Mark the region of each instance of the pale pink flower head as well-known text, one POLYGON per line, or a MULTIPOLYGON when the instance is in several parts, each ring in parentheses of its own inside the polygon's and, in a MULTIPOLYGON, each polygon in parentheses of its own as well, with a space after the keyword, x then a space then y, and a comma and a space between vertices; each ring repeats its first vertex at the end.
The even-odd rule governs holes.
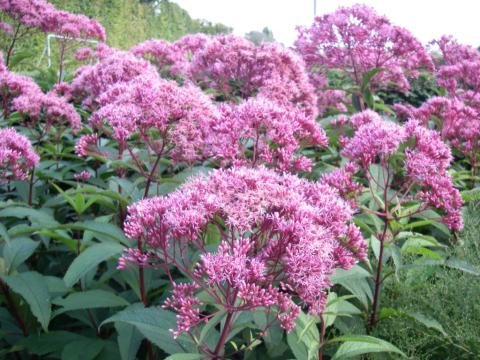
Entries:
POLYGON ((459 98, 434 97, 429 99, 418 108, 405 105, 395 105, 395 109, 400 118, 409 119, 418 119, 425 125, 434 124, 440 133, 442 138, 446 141, 455 149, 456 149, 468 159, 474 163, 480 149, 480 115, 479 108, 468 105, 459 98))
POLYGON ((353 161, 357 161, 362 168, 368 168, 369 165, 377 161, 382 161, 386 159, 397 151, 401 143, 405 141, 406 135, 403 128, 393 122, 385 120, 379 115, 372 111, 368 110, 352 116, 350 120, 352 127, 356 129, 354 136, 346 141, 342 151, 342 155, 353 161))
POLYGON ((79 140, 77 142, 75 149, 76 154, 81 157, 86 157, 90 155, 91 154, 98 154, 97 145, 99 138, 97 134, 88 134, 90 135, 85 135, 81 136, 79 140))
MULTIPOLYGON (((458 190, 453 187, 452 179, 448 172, 452 159, 450 148, 442 141, 440 133, 424 126, 417 120, 411 119, 403 126, 384 119, 369 110, 355 115, 351 119, 353 131, 353 137, 343 139, 344 147, 341 154, 359 166, 359 172, 364 176, 368 183, 381 191, 387 191, 389 187, 398 195, 391 198, 383 199, 388 203, 384 207, 396 201, 395 205, 401 205, 406 201, 414 200, 419 202, 419 207, 412 214, 417 214, 429 209, 436 209, 441 215, 441 219, 451 230, 458 230, 462 228, 461 212, 462 199, 458 190), (383 174, 383 178, 376 178, 372 171, 372 166, 377 166, 383 174)), ((349 172, 353 176, 353 170, 345 168, 345 175, 340 178, 333 183, 341 185, 344 179, 346 184, 350 184, 351 176, 346 176, 349 172)), ((333 182, 332 175, 326 175, 326 181, 333 182)), ((351 162, 345 165, 351 167, 351 162)), ((380 211, 387 211, 383 207, 380 211)))
POLYGON ((70 92, 75 101, 80 102, 86 107, 91 109, 96 107, 98 98, 101 94, 108 90, 109 87, 115 84, 129 81, 140 75, 148 77, 156 77, 157 73, 154 67, 144 60, 140 59, 129 53, 120 51, 116 51, 100 60, 100 62, 94 65, 87 65, 79 68, 71 84, 70 92))
POLYGON ((85 170, 82 171, 77 173, 76 172, 73 176, 75 180, 80 181, 87 182, 90 178, 91 177, 91 173, 85 170))
POLYGON ((134 46, 129 50, 135 55, 146 59, 154 64, 162 75, 164 76, 173 78, 180 75, 184 72, 186 57, 185 51, 178 47, 176 44, 166 40, 160 39, 151 39, 134 46))
POLYGON ((415 120, 410 120, 405 126, 406 131, 409 138, 414 140, 415 144, 405 150, 405 167, 408 178, 416 183, 419 187, 416 198, 423 203, 423 206, 430 207, 443 211, 442 221, 452 230, 461 230, 463 226, 462 216, 460 211, 463 204, 463 200, 459 191, 453 187, 452 179, 448 172, 452 159, 450 148, 442 141, 439 133, 421 126, 419 122, 415 120))
POLYGON ((316 116, 316 98, 313 88, 310 83, 302 59, 293 52, 278 45, 265 43, 257 47, 251 42, 243 38, 231 35, 214 37, 206 43, 205 47, 195 52, 189 65, 187 76, 204 89, 212 89, 216 91, 217 99, 233 102, 254 97, 258 94, 277 102, 292 104, 302 109, 308 116, 316 116))
POLYGON ((213 38, 209 36, 201 33, 194 34, 188 34, 175 41, 176 48, 182 49, 185 53, 187 60, 191 60, 192 56, 198 51, 205 47, 208 42, 213 38))
POLYGON ((300 154, 300 150, 305 147, 312 146, 328 147, 328 140, 323 130, 312 118, 296 107, 276 103, 260 96, 245 101, 238 105, 220 105, 222 116, 212 125, 211 138, 214 156, 221 160, 222 164, 244 165, 255 166, 261 164, 272 166, 282 171, 310 171, 312 163, 309 159, 300 154))
POLYGON ((358 4, 351 7, 341 7, 334 12, 316 18, 312 26, 299 29, 299 36, 295 43, 296 48, 302 56, 311 75, 312 81, 318 89, 327 85, 326 76, 330 70, 338 70, 346 77, 351 79, 356 85, 360 86, 365 75, 374 69, 379 68, 383 69, 370 80, 370 85, 373 90, 381 88, 393 87, 402 91, 408 91, 410 86, 408 79, 417 77, 422 68, 433 69, 432 60, 420 42, 406 29, 393 25, 386 17, 378 15, 371 7, 358 4))
POLYGON ((337 267, 348 269, 360 259, 366 260, 367 246, 357 227, 352 222, 353 211, 332 187, 322 183, 313 183, 288 174, 282 175, 262 167, 253 169, 240 167, 227 170, 215 170, 207 176, 196 176, 168 196, 146 199, 131 206, 124 228, 128 237, 143 242, 156 257, 157 266, 177 266, 191 281, 189 288, 174 286, 173 294, 164 305, 178 313, 178 324, 174 334, 191 331, 205 319, 205 315, 197 312, 204 302, 197 297, 199 284, 221 306, 227 307, 231 311, 259 310, 264 307, 274 310, 283 328, 291 331, 300 308, 292 301, 297 298, 314 313, 322 312, 326 298, 325 290, 331 286, 329 278, 337 267), (207 252, 204 244, 207 227, 216 227, 221 238, 217 251, 207 252), (193 263, 187 252, 188 248, 200 251, 199 261, 193 263), (174 261, 171 256, 175 252, 179 257, 174 261), (230 294, 226 298, 221 294, 230 294))
POLYGON ((4 31, 3 32, 10 35, 13 34, 13 27, 9 24, 5 22, 0 21, 0 31, 4 31))
POLYGON ((193 162, 208 157, 210 153, 210 147, 207 143, 207 138, 210 134, 210 123, 219 115, 208 97, 197 88, 193 86, 180 87, 176 82, 162 79, 156 74, 149 74, 136 77, 130 81, 115 83, 97 99, 100 108, 90 117, 90 125, 97 131, 102 133, 120 143, 124 143, 131 140, 133 134, 138 135, 135 146, 139 148, 146 147, 155 154, 164 156, 168 154, 176 161, 193 162))
POLYGON ((66 11, 56 9, 55 6, 44 0, 2 0, 0 3, 0 10, 10 16, 12 20, 26 27, 38 29, 43 32, 49 32, 74 38, 93 38, 101 41, 105 41, 105 30, 98 22, 83 15, 74 14, 66 11))
POLYGON ((13 128, 0 129, 0 182, 3 182, 17 179, 22 180, 26 179, 30 170, 36 165, 38 164, 40 158, 35 152, 29 140, 24 136, 20 134, 13 128))
POLYGON ((95 58, 95 54, 93 50, 89 47, 83 47, 78 49, 77 49, 74 54, 74 58, 79 61, 84 61, 91 60, 95 58))
POLYGON ((19 75, 9 71, 6 67, 0 68, 0 98, 4 107, 3 111, 4 117, 7 117, 11 111, 17 111, 25 117, 28 126, 34 126, 41 125, 47 132, 52 126, 65 127, 69 127, 75 132, 81 128, 81 118, 72 105, 68 103, 66 98, 59 96, 54 91, 44 94, 36 83, 31 78, 19 75))
MULTIPOLYGON (((480 52, 472 46, 460 44, 453 36, 444 35, 439 40, 435 40, 430 43, 432 47, 437 46, 440 51, 441 57, 439 60, 439 66, 446 65, 453 65, 459 63, 463 61, 476 61, 480 60, 480 52)), ((432 51, 436 51, 433 48, 432 51)))

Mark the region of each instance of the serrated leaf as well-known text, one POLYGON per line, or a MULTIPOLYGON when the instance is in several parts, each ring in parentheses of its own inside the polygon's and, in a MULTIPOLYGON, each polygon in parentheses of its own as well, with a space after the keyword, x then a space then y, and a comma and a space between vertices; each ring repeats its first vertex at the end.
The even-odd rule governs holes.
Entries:
POLYGON ((287 334, 287 341, 290 348, 295 356, 297 360, 306 360, 315 359, 316 353, 318 351, 320 334, 319 333, 316 325, 312 325, 312 318, 301 311, 296 320, 296 325, 294 329, 287 334))
POLYGON ((5 260, 6 272, 7 274, 14 270, 32 255, 37 247, 38 247, 39 243, 34 241, 29 238, 19 237, 5 244, 3 251, 3 256, 5 260))
POLYGON ((348 359, 360 355, 365 354, 387 352, 392 352, 400 355, 406 357, 404 353, 396 347, 390 343, 381 339, 365 335, 345 335, 330 340, 326 343, 330 343, 342 342, 342 343, 332 358, 332 360, 348 359))
POLYGON ((450 258, 443 260, 426 260, 422 263, 425 265, 435 265, 444 266, 471 274, 471 275, 480 276, 480 270, 471 264, 465 261, 455 258, 450 258))
POLYGON ((93 245, 88 248, 77 257, 74 260, 68 269, 64 277, 64 281, 68 287, 72 287, 76 282, 102 262, 121 253, 124 247, 116 243, 101 243, 93 245))
POLYGON ((199 360, 204 359, 204 356, 200 354, 190 354, 184 353, 182 354, 175 354, 168 357, 164 360, 199 360))
POLYGON ((0 225, 0 238, 6 240, 4 241, 8 244, 10 241, 10 237, 6 228, 1 222, 0 225))
POLYGON ((30 208, 20 207, 7 207, 7 208, 0 210, 0 218, 3 217, 28 218, 33 224, 37 224, 47 226, 54 226, 59 224, 52 216, 44 211, 30 208))
POLYGON ((62 352, 61 357, 62 360, 91 360, 96 358, 100 353, 103 349, 106 343, 104 340, 92 338, 75 341, 66 345, 62 352))
POLYGON ((45 355, 57 355, 54 357, 59 358, 64 347, 68 344, 78 340, 86 339, 84 336, 70 332, 64 331, 51 331, 47 333, 31 335, 27 338, 22 339, 16 344, 25 348, 30 353, 42 356, 45 355))
POLYGON ((36 272, 25 272, 16 275, 2 276, 2 278, 13 291, 23 297, 28 304, 32 313, 39 321, 45 331, 48 331, 48 326, 51 314, 51 307, 50 298, 46 282, 42 275, 36 272))
POLYGON ((123 360, 135 360, 139 348, 144 337, 136 327, 130 324, 118 322, 114 324, 118 334, 117 340, 121 358, 123 360))
POLYGON ((112 307, 128 306, 129 304, 126 300, 118 296, 111 292, 103 290, 97 289, 93 290, 89 290, 81 292, 72 293, 65 298, 58 298, 52 301, 55 305, 62 306, 60 310, 56 311, 54 316, 56 316, 67 311, 86 309, 112 307))
POLYGON ((438 321, 432 318, 416 312, 407 312, 406 315, 412 318, 421 323, 428 328, 434 329, 438 331, 444 335, 444 336, 448 336, 443 327, 438 321))
POLYGON ((181 353, 189 351, 195 351, 196 347, 195 343, 189 338, 184 335, 177 337, 175 340, 170 330, 176 327, 176 315, 169 311, 156 307, 145 308, 142 304, 138 303, 132 305, 120 312, 102 322, 101 327, 105 324, 113 322, 115 323, 119 322, 134 325, 146 338, 169 354, 181 353))

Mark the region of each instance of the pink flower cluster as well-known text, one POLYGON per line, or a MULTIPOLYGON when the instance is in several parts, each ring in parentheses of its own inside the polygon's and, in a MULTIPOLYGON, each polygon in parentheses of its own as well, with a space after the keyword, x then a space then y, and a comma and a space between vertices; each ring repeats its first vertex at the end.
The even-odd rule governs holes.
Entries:
POLYGON ((157 67, 162 75, 173 78, 183 73, 184 71, 186 56, 185 52, 178 46, 176 44, 166 40, 160 39, 152 39, 134 46, 130 51, 136 56, 138 56, 148 60, 157 67))
POLYGON ((222 160, 224 165, 229 162, 236 166, 247 165, 269 164, 281 171, 311 171, 312 162, 304 156, 297 154, 301 148, 311 146, 328 146, 328 140, 322 128, 316 123, 312 117, 306 116, 304 112, 295 107, 287 108, 267 99, 260 97, 247 99, 239 105, 220 105, 222 116, 212 125, 211 136, 214 156, 222 160))
POLYGON ((98 98, 99 108, 90 118, 90 125, 96 130, 112 138, 121 144, 126 144, 133 134, 137 134, 135 147, 146 147, 154 154, 158 156, 169 154, 174 160, 191 162, 207 157, 209 153, 206 139, 209 134, 210 122, 219 115, 208 97, 197 88, 192 86, 180 87, 175 82, 162 79, 158 75, 152 76, 141 75, 136 77, 130 81, 114 83, 98 98))
POLYGON ((142 241, 157 258, 157 265, 169 272, 172 267, 177 268, 189 277, 191 284, 174 284, 174 292, 164 305, 178 312, 178 325, 173 334, 189 331, 207 318, 197 310, 205 303, 196 295, 201 289, 230 313, 268 307, 275 310, 283 329, 291 330, 300 308, 292 301, 296 296, 315 313, 322 312, 326 299, 325 289, 331 286, 329 277, 337 267, 348 269, 360 259, 366 260, 367 246, 357 227, 351 223, 353 212, 350 206, 340 198, 336 190, 321 182, 313 183, 288 174, 282 175, 261 167, 254 169, 240 167, 227 170, 214 170, 208 177, 200 176, 193 178, 169 196, 146 199, 130 206, 124 229, 129 238, 142 241), (205 238, 208 226, 215 226, 221 238, 218 250, 212 253, 205 250, 205 238), (201 251, 200 261, 192 264, 189 251, 201 251))
POLYGON ((266 43, 256 46, 248 40, 232 35, 214 37, 201 49, 195 51, 187 70, 187 77, 204 89, 212 89, 216 91, 219 99, 236 102, 240 99, 245 99, 259 95, 283 104, 294 104, 303 110, 308 116, 316 116, 316 99, 302 60, 293 52, 283 48, 279 44, 266 43))
POLYGON ((0 182, 18 179, 23 180, 27 178, 29 170, 39 163, 39 156, 35 153, 29 140, 24 136, 20 134, 13 128, 0 129, 0 182))
POLYGON ((453 147, 457 149, 474 163, 480 148, 480 112, 475 108, 466 104, 458 98, 434 97, 428 100, 418 108, 407 105, 396 104, 394 107, 400 118, 415 119, 420 120, 423 124, 427 126, 430 120, 438 129, 443 139, 449 142, 453 147))
MULTIPOLYGON (((383 119, 373 111, 365 111, 351 117, 350 122, 355 131, 353 137, 343 139, 344 145, 342 155, 357 163, 369 182, 375 183, 377 187, 383 187, 382 191, 394 183, 395 167, 388 162, 394 155, 398 155, 402 145, 404 157, 403 168, 399 171, 405 170, 406 175, 402 182, 400 189, 393 189, 400 198, 400 202, 415 199, 422 203, 415 214, 430 208, 440 209, 444 214, 442 220, 448 227, 454 230, 462 229, 462 222, 460 210, 463 203, 459 191, 453 187, 452 180, 448 173, 448 169, 452 160, 450 148, 442 141, 439 133, 423 126, 416 120, 410 120, 403 127, 394 123, 383 119), (386 169, 387 174, 383 180, 384 185, 370 173, 370 164, 378 164, 386 169)), ((396 199, 386 199, 392 201, 396 199)))
POLYGON ((22 26, 37 29, 43 32, 49 32, 74 38, 94 38, 103 41, 105 40, 105 30, 98 22, 83 15, 79 15, 56 9, 55 6, 44 0, 0 0, 0 10, 9 15, 14 22, 16 27, 22 26))
POLYGON ((442 57, 437 67, 437 83, 445 88, 450 96, 458 98, 468 102, 469 105, 474 107, 480 111, 480 52, 472 47, 459 44, 453 37, 444 36, 440 40, 433 42, 440 48, 442 57))
POLYGON ((57 95, 53 92, 43 93, 36 83, 30 78, 10 72, 1 62, 0 67, 0 93, 1 105, 3 109, 3 114, 5 118, 13 111, 17 111, 28 117, 28 125, 33 126, 40 123, 46 131, 52 126, 67 126, 71 127, 73 131, 78 131, 81 127, 81 118, 72 105, 68 103, 66 99, 57 95))
POLYGON ((90 179, 91 175, 91 173, 85 170, 82 171, 78 173, 75 173, 73 177, 74 177, 75 180, 80 181, 86 182, 90 179))
MULTIPOLYGON (((57 89, 91 109, 97 109, 90 119, 90 124, 95 130, 118 142, 124 150, 130 146, 144 148, 157 156, 164 156, 168 153, 176 161, 192 162, 212 157, 221 160, 223 165, 257 165, 262 163, 274 166, 281 170, 311 170, 311 161, 297 153, 300 149, 309 146, 325 146, 329 143, 325 134, 306 109, 285 100, 277 90, 267 91, 271 96, 266 97, 261 93, 239 104, 220 104, 216 110, 211 100, 192 84, 181 86, 161 78, 153 66, 144 60, 135 57, 129 53, 116 51, 102 58, 98 64, 83 67, 70 85, 63 85, 57 89), (134 133, 136 143, 128 145, 127 141, 132 141, 134 133)), ((95 150, 92 141, 80 140, 76 151, 83 156, 95 150)), ((197 37, 179 39, 191 46, 190 42, 197 37)), ((150 47, 159 42, 145 43, 150 47)), ((264 89, 269 86, 266 81, 264 89)))
POLYGON ((194 54, 203 49, 212 38, 206 35, 200 34, 190 34, 185 36, 174 42, 170 42, 162 39, 151 39, 132 47, 130 51, 135 55, 148 60, 157 67, 162 76, 174 78, 187 76, 189 66, 194 54))
MULTIPOLYGON (((312 83, 320 90, 327 85, 326 76, 330 70, 339 70, 359 87, 362 83, 363 77, 373 69, 382 69, 373 78, 370 83, 373 88, 383 88, 393 86, 402 91, 407 91, 409 87, 408 77, 417 77, 422 67, 432 69, 433 65, 430 57, 420 42, 409 32, 405 29, 391 24, 386 17, 378 15, 372 8, 358 4, 351 7, 342 7, 332 13, 317 17, 312 27, 299 29, 299 36, 295 43, 296 48, 302 56, 311 74, 312 83)), ((327 94, 321 98, 328 100, 321 107, 330 105, 327 94)))
POLYGON ((140 75, 153 78, 158 76, 156 69, 146 61, 138 58, 130 53, 111 49, 112 48, 101 47, 94 56, 99 57, 100 62, 94 65, 86 65, 79 68, 70 86, 64 85, 64 91, 77 102, 81 102, 84 107, 94 110, 97 106, 98 97, 106 91, 113 84, 129 81, 140 75))

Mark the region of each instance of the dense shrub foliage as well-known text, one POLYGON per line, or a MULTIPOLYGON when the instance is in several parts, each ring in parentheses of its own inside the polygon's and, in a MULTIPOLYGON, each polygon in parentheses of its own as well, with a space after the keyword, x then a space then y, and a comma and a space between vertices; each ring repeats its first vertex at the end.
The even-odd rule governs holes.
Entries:
POLYGON ((97 20, 60 9, 44 0, 0 0, 3 51, 0 72, 0 355, 14 359, 290 359, 302 360, 363 358, 474 359, 480 355, 478 293, 478 226, 480 122, 479 113, 480 56, 476 49, 460 44, 449 35, 424 46, 410 33, 364 5, 355 5, 315 19, 311 27, 301 28, 294 49, 270 42, 254 43, 238 36, 194 34, 122 45, 122 49, 105 44, 106 32, 97 20), (17 72, 14 65, 26 42, 52 33, 58 36, 59 49, 55 72, 36 78, 17 72), (96 39, 98 43, 78 48, 78 39, 96 39))

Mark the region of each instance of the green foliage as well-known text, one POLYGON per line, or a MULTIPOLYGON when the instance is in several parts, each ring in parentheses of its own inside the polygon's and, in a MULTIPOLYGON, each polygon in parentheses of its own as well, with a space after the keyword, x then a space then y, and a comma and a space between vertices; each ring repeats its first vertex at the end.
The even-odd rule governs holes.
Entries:
MULTIPOLYGON (((189 33, 204 33, 209 34, 232 33, 232 28, 219 23, 213 23, 207 20, 191 18, 188 12, 175 3, 167 0, 155 1, 125 0, 50 0, 58 8, 80 14, 84 14, 97 20, 104 26, 107 34, 107 45, 121 49, 128 49, 134 45, 152 38, 158 38, 170 40, 175 40, 189 33)), ((38 71, 38 65, 46 65, 46 57, 41 55, 45 47, 45 34, 38 33, 27 38, 16 45, 11 67, 17 69, 38 71)), ((0 44, 2 49, 9 48, 9 38, 0 32, 0 44)), ((56 41, 52 40, 53 69, 56 69, 56 41)), ((67 66, 71 74, 78 63, 69 59, 67 66)), ((0 22, 5 17, 0 14, 0 22)))
MULTIPOLYGON (((474 359, 480 357, 480 345, 478 328, 480 330, 480 309, 478 300, 480 296, 480 276, 453 268, 423 267, 411 267, 401 272, 401 282, 390 280, 386 285, 383 306, 398 309, 403 312, 416 314, 413 316, 386 316, 375 333, 380 334, 386 339, 393 341, 411 357, 420 360, 441 359, 474 359)), ((465 212, 465 228, 459 237, 458 241, 449 252, 449 257, 454 257, 471 264, 476 268, 480 268, 480 246, 478 240, 480 236, 480 202, 470 204, 465 212)), ((413 266, 416 258, 411 258, 413 266)))

